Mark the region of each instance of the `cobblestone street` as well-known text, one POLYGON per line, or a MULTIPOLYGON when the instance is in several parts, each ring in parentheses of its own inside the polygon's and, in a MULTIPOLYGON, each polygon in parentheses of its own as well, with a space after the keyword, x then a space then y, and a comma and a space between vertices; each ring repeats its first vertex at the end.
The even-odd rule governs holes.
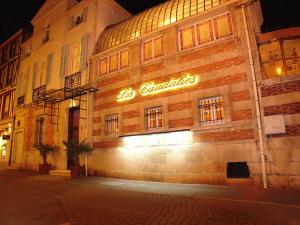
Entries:
POLYGON ((62 224, 81 225, 144 225, 148 224, 155 225, 225 225, 229 224, 236 225, 265 225, 269 224, 288 225, 299 225, 300 214, 299 191, 290 191, 284 196, 285 191, 273 192, 268 197, 264 196, 263 191, 255 189, 236 189, 229 187, 219 186, 215 187, 196 185, 163 184, 152 182, 126 181, 113 179, 93 178, 72 180, 67 178, 32 175, 22 172, 16 171, 0 170, 0 225, 58 225, 62 224))

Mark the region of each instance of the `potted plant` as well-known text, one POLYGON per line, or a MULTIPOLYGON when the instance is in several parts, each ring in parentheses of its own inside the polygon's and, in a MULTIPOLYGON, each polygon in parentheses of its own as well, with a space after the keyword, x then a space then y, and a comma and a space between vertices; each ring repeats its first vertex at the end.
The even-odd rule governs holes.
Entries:
POLYGON ((86 140, 84 140, 78 143, 73 141, 68 141, 70 142, 63 141, 63 145, 64 144, 66 148, 66 152, 68 160, 71 162, 70 168, 71 172, 71 177, 77 177, 84 174, 85 168, 84 170, 84 166, 81 166, 80 163, 79 156, 83 154, 87 154, 91 153, 94 149, 86 140))
POLYGON ((47 162, 47 158, 49 154, 54 152, 58 150, 59 148, 56 146, 54 146, 46 144, 40 143, 40 144, 35 147, 39 150, 39 151, 42 158, 43 162, 42 164, 39 164, 39 173, 42 174, 48 174, 51 168, 51 163, 48 164, 47 162))

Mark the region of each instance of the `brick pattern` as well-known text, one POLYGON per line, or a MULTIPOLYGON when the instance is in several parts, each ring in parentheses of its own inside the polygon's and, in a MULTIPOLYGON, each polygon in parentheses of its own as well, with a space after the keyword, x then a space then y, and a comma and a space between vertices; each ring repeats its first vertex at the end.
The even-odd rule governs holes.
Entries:
POLYGON ((197 59, 205 58, 210 56, 228 51, 231 51, 236 49, 236 45, 234 41, 232 40, 229 41, 221 44, 220 44, 203 48, 200 49, 192 52, 187 52, 179 57, 179 62, 180 64, 184 63, 197 59))
MULTIPOLYGON (((173 91, 166 92, 159 95, 161 97, 167 97, 178 94, 190 92, 196 90, 201 90, 206 89, 228 85, 236 83, 239 83, 247 80, 247 74, 245 73, 240 73, 236 74, 230 75, 201 82, 197 83, 199 84, 191 87, 190 88, 180 89, 173 91)), ((123 104, 128 104, 127 102, 125 103, 119 103, 115 101, 113 97, 113 102, 104 103, 93 106, 95 111, 99 111, 105 108, 105 109, 114 107, 119 106, 123 104)), ((155 99, 159 96, 155 95, 152 95, 154 96, 146 96, 148 97, 138 96, 134 98, 134 99, 129 102, 131 103, 136 103, 148 100, 155 99)))
POLYGON ((94 130, 93 131, 93 135, 96 136, 101 136, 102 132, 102 129, 96 129, 94 130))
POLYGON ((250 109, 246 109, 244 110, 232 111, 231 116, 232 121, 245 120, 253 119, 252 118, 252 110, 250 109))
POLYGON ((250 99, 250 95, 249 90, 242 90, 244 91, 232 92, 230 95, 230 101, 235 102, 241 101, 248 100, 250 99))
POLYGON ((169 127, 172 128, 176 128, 183 127, 192 126, 193 124, 193 119, 191 118, 185 118, 183 119, 173 120, 169 120, 169 127))
POLYGON ((279 137, 294 136, 300 136, 300 124, 295 124, 297 125, 286 125, 286 133, 282 134, 278 134, 268 135, 268 137, 279 137))
POLYGON ((185 102, 181 102, 173 104, 169 104, 168 107, 168 112, 178 111, 182 110, 191 109, 192 107, 192 101, 187 101, 185 102))
POLYGON ((198 142, 208 142, 225 141, 242 140, 249 139, 253 139, 254 137, 254 130, 252 129, 243 129, 245 130, 229 131, 221 132, 207 133, 203 133, 195 135, 195 141, 198 142))
POLYGON ((117 83, 115 82, 125 81, 123 80, 128 80, 129 78, 129 73, 127 72, 125 73, 119 73, 115 76, 108 75, 107 78, 102 80, 98 82, 97 87, 100 88, 110 85, 117 83))
POLYGON ((140 117, 140 111, 138 110, 135 110, 131 111, 123 112, 122 117, 124 118, 122 119, 126 119, 140 117))
POLYGON ((286 115, 291 114, 295 114, 300 113, 300 102, 296 102, 298 103, 293 103, 278 105, 265 107, 264 110, 264 115, 267 116, 282 114, 286 115))
POLYGON ((142 74, 146 74, 154 71, 161 70, 165 68, 164 62, 163 61, 159 61, 157 62, 152 64, 146 65, 142 67, 141 72, 142 74))
POLYGON ((135 125, 131 125, 123 126, 123 133, 128 133, 141 132, 141 128, 139 124, 135 125))
POLYGON ((93 120, 93 124, 96 124, 101 123, 101 117, 100 116, 98 117, 94 117, 93 120))
POLYGON ((265 85, 261 87, 261 92, 263 97, 271 96, 274 95, 278 95, 286 93, 297 92, 295 91, 300 91, 300 80, 298 80, 296 81, 287 82, 283 83, 279 83, 271 85, 265 85))
POLYGON ((94 148, 111 148, 118 147, 121 143, 122 142, 118 139, 113 139, 115 140, 108 140, 97 142, 94 143, 94 148))

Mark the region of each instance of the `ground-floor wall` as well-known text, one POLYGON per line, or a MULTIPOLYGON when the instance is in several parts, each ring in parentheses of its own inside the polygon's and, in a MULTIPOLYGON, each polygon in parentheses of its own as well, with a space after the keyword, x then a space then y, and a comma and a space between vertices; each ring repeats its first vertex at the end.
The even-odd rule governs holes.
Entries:
POLYGON ((184 131, 165 134, 158 134, 156 142, 154 135, 145 136, 127 137, 120 138, 118 147, 108 148, 97 148, 90 159, 90 167, 96 175, 110 177, 129 179, 148 180, 166 182, 191 183, 224 184, 251 185, 260 185, 261 181, 261 164, 259 160, 259 153, 257 149, 256 143, 253 139, 249 139, 233 141, 205 142, 194 142, 195 134, 193 131, 184 131), (250 172, 250 178, 231 179, 227 178, 227 162, 247 162, 250 172), (174 136, 167 144, 165 140, 164 135, 174 136), (151 139, 156 144, 147 144, 147 139, 151 139), (179 132, 182 137, 176 139, 179 132), (192 138, 189 141, 189 134, 192 138), (142 140, 138 144, 138 139, 142 140))
POLYGON ((9 164, 9 160, 10 161, 14 163, 18 163, 20 158, 20 155, 13 151, 12 150, 13 141, 12 136, 13 119, 12 117, 7 119, 1 120, 0 125, 0 165, 5 166, 6 166, 9 164))

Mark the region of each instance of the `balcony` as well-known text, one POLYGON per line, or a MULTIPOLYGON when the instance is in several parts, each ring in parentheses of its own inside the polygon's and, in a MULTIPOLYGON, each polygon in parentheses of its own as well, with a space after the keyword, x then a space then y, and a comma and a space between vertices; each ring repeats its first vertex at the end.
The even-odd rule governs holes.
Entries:
POLYGON ((46 93, 46 85, 42 85, 44 86, 41 86, 37 88, 33 89, 32 100, 34 102, 38 100, 38 98, 46 93))
POLYGON ((81 84, 81 80, 82 72, 79 72, 75 73, 66 77, 65 78, 65 88, 72 88, 79 87, 81 84))
POLYGON ((24 106, 25 104, 25 96, 20 96, 19 98, 18 96, 17 103, 17 107, 19 108, 24 106))

